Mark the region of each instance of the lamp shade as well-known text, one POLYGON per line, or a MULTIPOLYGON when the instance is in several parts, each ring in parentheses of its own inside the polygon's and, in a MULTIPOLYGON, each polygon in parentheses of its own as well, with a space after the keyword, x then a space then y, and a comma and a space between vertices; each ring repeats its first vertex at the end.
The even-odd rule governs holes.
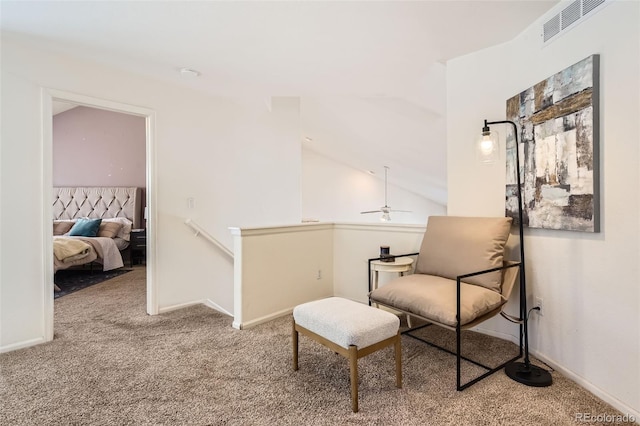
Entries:
POLYGON ((476 142, 476 154, 478 162, 487 163, 491 163, 495 162, 499 159, 500 153, 499 134, 495 130, 491 130, 487 127, 485 127, 476 142))

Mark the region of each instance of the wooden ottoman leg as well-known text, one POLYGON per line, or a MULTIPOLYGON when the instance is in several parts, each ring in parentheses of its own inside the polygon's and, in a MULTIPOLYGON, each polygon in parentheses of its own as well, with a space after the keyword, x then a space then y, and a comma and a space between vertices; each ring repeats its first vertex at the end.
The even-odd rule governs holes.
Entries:
POLYGON ((296 324, 294 319, 292 322, 292 339, 293 361, 293 367, 294 371, 298 371, 298 332, 296 329, 296 324))
POLYGON ((349 348, 350 377, 351 387, 351 391, 352 407, 353 413, 358 412, 358 369, 357 365, 358 355, 358 350, 356 346, 352 345, 349 348))
POLYGON ((401 359, 402 355, 401 348, 401 335, 399 331, 394 344, 395 350, 396 376, 396 385, 398 388, 402 388, 402 363, 401 359))

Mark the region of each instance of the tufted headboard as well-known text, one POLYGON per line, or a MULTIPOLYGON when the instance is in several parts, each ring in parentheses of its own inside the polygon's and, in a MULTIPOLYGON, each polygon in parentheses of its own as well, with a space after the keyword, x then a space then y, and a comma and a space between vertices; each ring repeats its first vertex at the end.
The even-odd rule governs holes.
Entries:
POLYGON ((142 227, 142 189, 138 187, 53 187, 53 220, 65 220, 83 217, 96 218, 107 218, 124 217, 132 221, 134 229, 142 227))

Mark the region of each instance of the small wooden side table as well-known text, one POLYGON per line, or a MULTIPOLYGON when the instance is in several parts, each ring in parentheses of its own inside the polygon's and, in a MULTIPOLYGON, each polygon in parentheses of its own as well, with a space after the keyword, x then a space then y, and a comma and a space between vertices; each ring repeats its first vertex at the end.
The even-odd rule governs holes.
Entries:
POLYGON ((409 257, 397 257, 394 262, 384 262, 380 260, 371 261, 372 279, 372 283, 371 290, 374 290, 378 288, 379 272, 384 272, 397 273, 401 276, 403 276, 405 272, 411 271, 413 262, 413 259, 409 257))

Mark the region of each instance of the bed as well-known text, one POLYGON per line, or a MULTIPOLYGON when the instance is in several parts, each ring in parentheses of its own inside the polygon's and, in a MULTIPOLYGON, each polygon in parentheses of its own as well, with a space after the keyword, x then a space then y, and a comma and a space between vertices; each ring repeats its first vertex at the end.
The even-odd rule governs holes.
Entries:
POLYGON ((54 272, 74 266, 88 264, 94 262, 101 264, 104 272, 124 266, 123 253, 130 255, 129 244, 131 230, 142 227, 142 189, 138 187, 53 187, 53 226, 54 272))

